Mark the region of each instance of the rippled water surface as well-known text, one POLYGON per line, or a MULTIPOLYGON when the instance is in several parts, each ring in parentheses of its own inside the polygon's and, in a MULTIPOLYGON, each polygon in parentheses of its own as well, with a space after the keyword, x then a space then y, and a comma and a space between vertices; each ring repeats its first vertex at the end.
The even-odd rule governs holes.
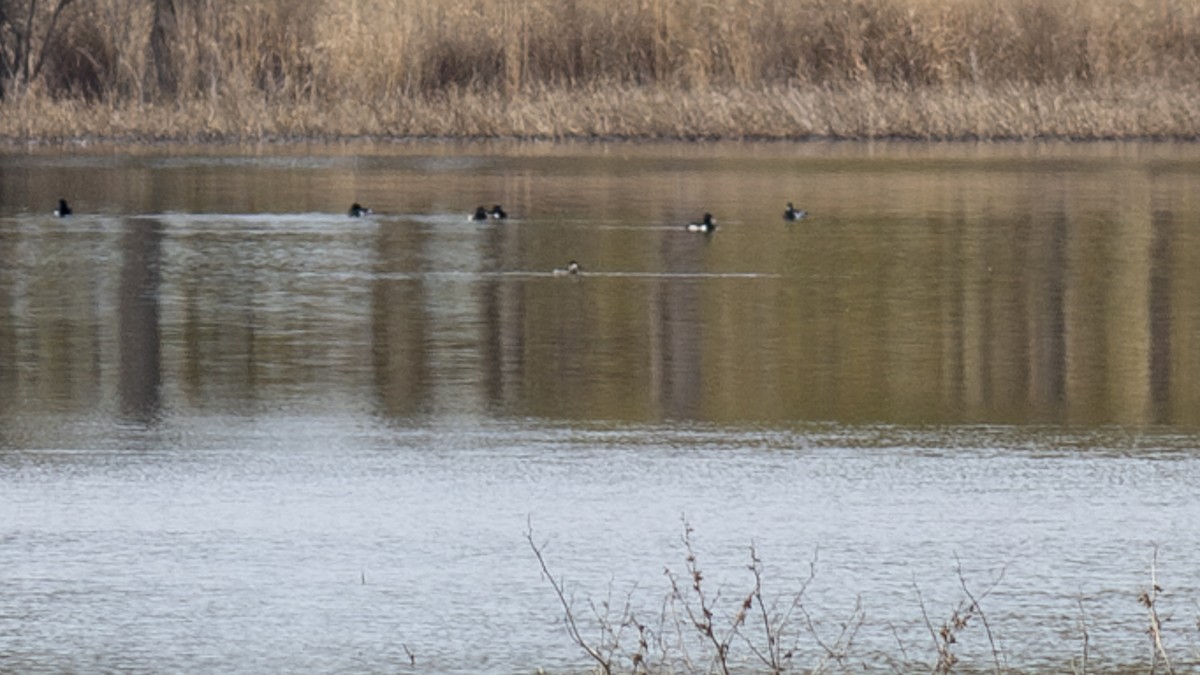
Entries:
MULTIPOLYGON (((980 604, 950 648, 966 669, 1041 669, 1150 668, 1149 615, 1137 598, 1158 575, 1164 641, 1175 668, 1200 667, 1200 504, 1200 147, 1188 145, 656 144, 413 144, 302 147, 7 150, 0 153, 0 671, 513 672, 582 670, 594 665, 566 634, 562 608, 527 539, 529 529, 588 636, 598 636, 594 609, 607 599, 662 634, 687 610, 680 601, 661 616, 673 573, 693 609, 683 523, 721 625, 751 589, 750 545, 762 561, 763 597, 781 609, 801 593, 802 609, 775 620, 798 668, 816 667, 833 647, 847 670, 931 667, 938 659, 935 634, 972 595, 980 604), (510 219, 472 224, 465 216, 478 205, 504 204, 510 219), (710 211, 720 226, 711 236, 686 232, 683 225, 710 211), (797 224, 781 219, 787 200, 812 214, 797 224), (48 214, 62 196, 77 209, 67 220, 48 214), (377 209, 369 219, 344 215, 354 200, 377 209), (585 270, 579 277, 551 273, 574 258, 585 270)), ((687 654, 706 669, 704 645, 685 624, 687 654)), ((749 645, 735 639, 730 660, 757 664, 749 645)), ((759 640, 761 617, 741 631, 759 640)))

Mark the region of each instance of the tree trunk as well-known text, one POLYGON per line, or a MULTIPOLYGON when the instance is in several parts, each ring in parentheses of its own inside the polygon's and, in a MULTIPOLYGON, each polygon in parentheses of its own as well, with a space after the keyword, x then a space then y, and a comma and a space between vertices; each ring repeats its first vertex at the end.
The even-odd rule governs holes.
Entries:
POLYGON ((173 44, 178 38, 178 25, 174 0, 154 0, 154 17, 150 40, 151 60, 154 65, 157 88, 160 95, 174 98, 178 89, 178 78, 177 65, 174 57, 173 44))

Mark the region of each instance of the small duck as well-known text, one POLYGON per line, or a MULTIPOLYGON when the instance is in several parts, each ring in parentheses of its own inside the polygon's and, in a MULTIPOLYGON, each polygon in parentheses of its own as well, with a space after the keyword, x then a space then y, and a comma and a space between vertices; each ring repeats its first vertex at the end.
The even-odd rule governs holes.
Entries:
POLYGON ((575 260, 571 260, 565 268, 555 268, 553 271, 553 276, 570 276, 579 275, 581 271, 580 265, 575 260))
POLYGON ((505 219, 508 217, 506 212, 502 208, 499 204, 493 206, 490 216, 494 219, 505 219))
POLYGON ((55 217, 63 217, 71 215, 73 211, 65 199, 58 199, 58 205, 53 213, 55 217))
POLYGON ((806 211, 795 209, 792 202, 787 202, 787 208, 782 217, 787 221, 798 221, 803 219, 808 215, 806 211))
POLYGON ((348 215, 351 217, 362 217, 374 214, 373 209, 363 206, 356 202, 349 208, 348 215))
POLYGON ((490 215, 486 208, 482 206, 478 206, 473 215, 469 216, 469 220, 474 221, 483 221, 489 219, 490 215))
POLYGON ((703 221, 688 223, 685 229, 690 232, 709 233, 713 232, 718 227, 711 213, 705 213, 702 220, 703 221))

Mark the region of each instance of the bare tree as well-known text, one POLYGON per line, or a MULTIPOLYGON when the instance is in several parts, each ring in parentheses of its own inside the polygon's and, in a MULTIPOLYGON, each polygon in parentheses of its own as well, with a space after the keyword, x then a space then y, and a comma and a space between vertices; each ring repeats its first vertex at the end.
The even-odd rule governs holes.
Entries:
POLYGON ((63 13, 74 0, 52 0, 51 5, 45 5, 37 0, 0 0, 0 99, 23 92, 40 74, 56 38, 63 13))

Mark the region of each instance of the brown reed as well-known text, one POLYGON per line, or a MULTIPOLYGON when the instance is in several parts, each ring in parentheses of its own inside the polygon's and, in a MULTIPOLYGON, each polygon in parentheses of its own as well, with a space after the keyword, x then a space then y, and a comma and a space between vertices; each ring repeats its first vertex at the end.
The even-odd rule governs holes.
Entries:
POLYGON ((50 21, 58 3, 30 3, 34 16, 15 6, 0 13, 0 134, 12 138, 73 138, 83 136, 192 139, 362 135, 511 136, 762 137, 1069 138, 1199 137, 1200 3, 1180 0, 753 0, 731 4, 686 0, 267 0, 248 4, 226 0, 99 0, 66 4, 55 24, 50 21), (12 66, 19 54, 41 67, 29 73, 12 66), (14 42, 14 27, 33 26, 23 43, 14 42))

